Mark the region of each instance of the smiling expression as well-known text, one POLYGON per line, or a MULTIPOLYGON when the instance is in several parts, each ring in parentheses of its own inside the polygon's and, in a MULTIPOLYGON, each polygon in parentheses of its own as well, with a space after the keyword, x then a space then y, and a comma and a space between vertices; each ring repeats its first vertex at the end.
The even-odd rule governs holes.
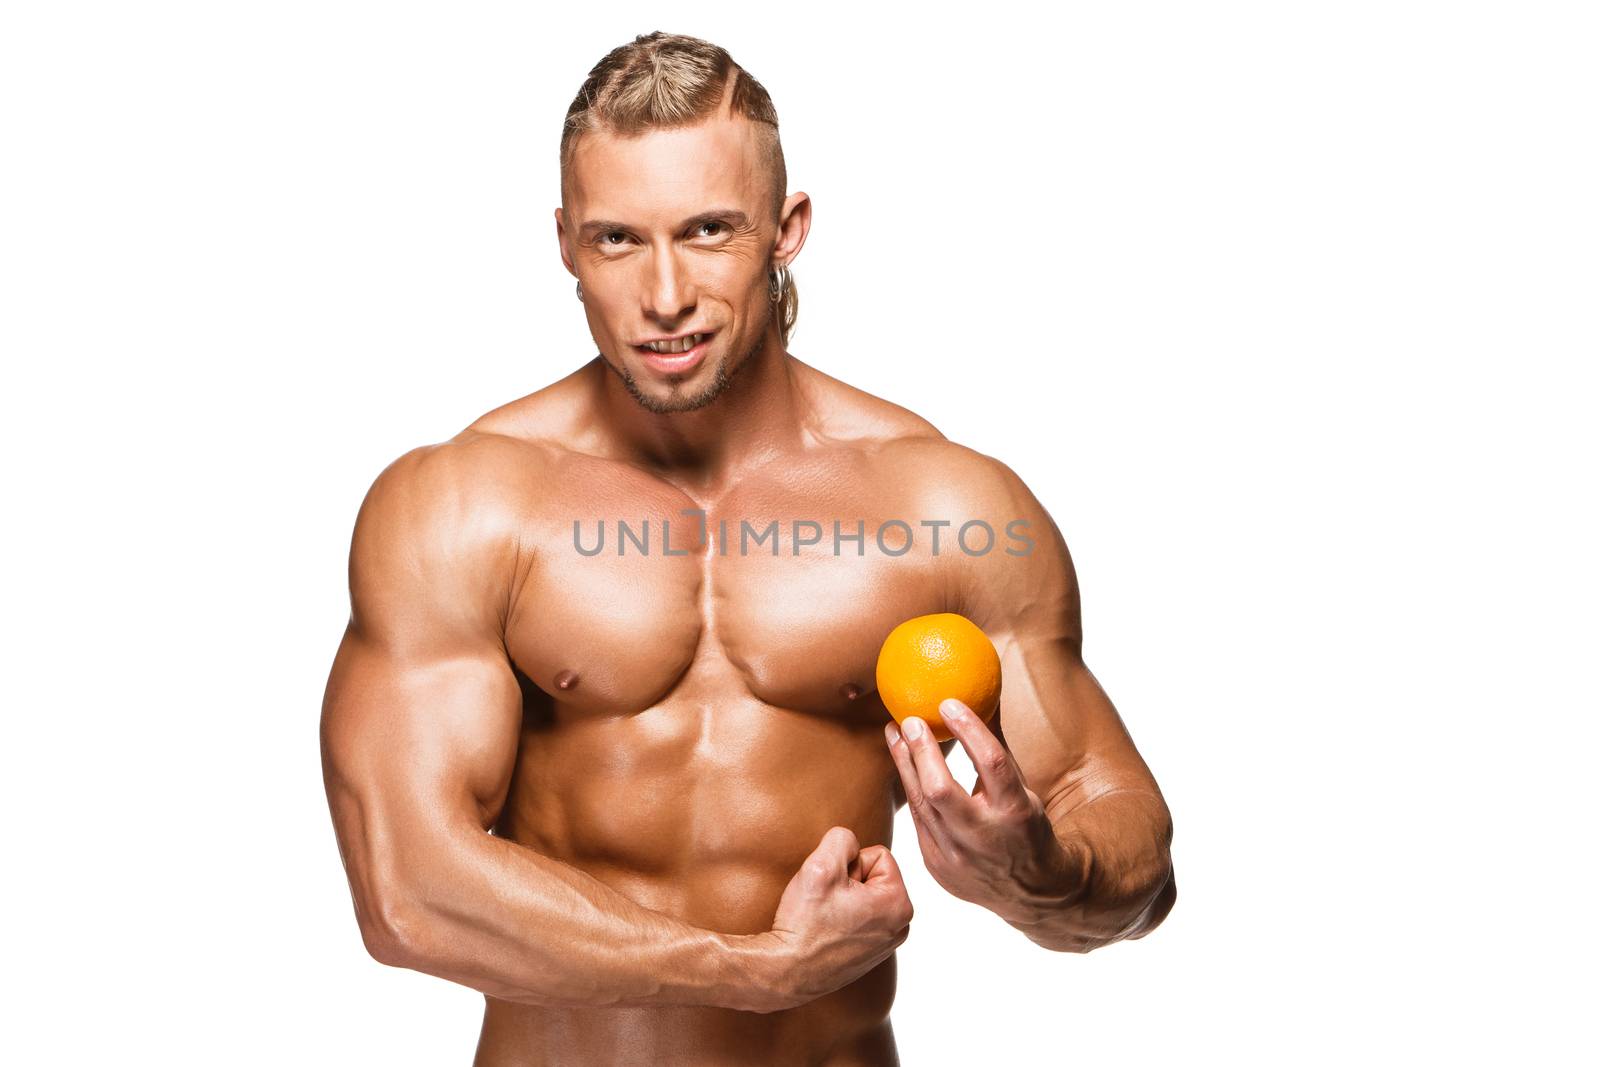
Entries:
POLYGON ((775 330, 768 278, 779 236, 771 174, 763 162, 753 122, 720 114, 692 126, 621 136, 604 131, 584 133, 574 153, 563 207, 556 213, 564 263, 581 281, 587 320, 603 358, 643 407, 660 412, 692 410, 710 403, 775 330), (676 352, 692 334, 695 344, 687 352, 676 352), (664 342, 661 352, 650 351, 645 342, 664 342))

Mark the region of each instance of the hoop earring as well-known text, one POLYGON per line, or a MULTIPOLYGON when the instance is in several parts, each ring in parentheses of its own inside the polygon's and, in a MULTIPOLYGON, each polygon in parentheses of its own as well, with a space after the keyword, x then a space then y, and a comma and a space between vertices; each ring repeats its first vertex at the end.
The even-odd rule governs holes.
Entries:
POLYGON ((576 295, 578 300, 583 301, 584 297, 581 284, 581 281, 578 281, 576 287, 576 295))
POLYGON ((774 268, 769 274, 769 298, 775 302, 779 301, 790 284, 790 277, 788 268, 784 265, 774 268))

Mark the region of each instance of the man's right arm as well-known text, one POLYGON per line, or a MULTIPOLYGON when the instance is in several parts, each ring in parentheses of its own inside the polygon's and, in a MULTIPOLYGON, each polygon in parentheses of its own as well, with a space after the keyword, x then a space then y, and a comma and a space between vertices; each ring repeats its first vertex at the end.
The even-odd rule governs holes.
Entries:
POLYGON ((356 521, 350 560, 351 618, 328 680, 321 725, 324 777, 335 829, 364 942, 375 959, 453 980, 504 1000, 537 1005, 701 1004, 764 1012, 790 1006, 772 982, 781 971, 770 935, 735 935, 703 930, 637 904, 580 870, 489 832, 505 800, 517 751, 522 711, 521 692, 502 639, 518 551, 514 484, 527 484, 528 469, 513 470, 504 439, 470 438, 411 451, 384 470, 369 492, 356 521))

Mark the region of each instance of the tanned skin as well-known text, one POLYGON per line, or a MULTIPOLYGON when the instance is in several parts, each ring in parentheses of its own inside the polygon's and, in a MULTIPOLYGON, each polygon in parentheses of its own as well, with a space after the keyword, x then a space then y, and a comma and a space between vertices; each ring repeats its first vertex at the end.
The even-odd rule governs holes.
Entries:
MULTIPOLYGON (((1173 905, 1169 815, 1154 779, 1082 658, 1076 583, 1065 544, 1045 509, 1006 465, 950 441, 913 413, 842 383, 785 352, 768 294, 768 270, 794 261, 811 226, 810 198, 791 193, 776 212, 749 123, 725 111, 697 126, 627 138, 585 135, 556 222, 563 261, 578 278, 599 356, 549 386, 488 413, 448 442, 413 449, 381 472, 358 512, 350 560, 352 615, 328 680, 321 735, 328 798, 362 936, 374 958, 469 985, 487 995, 476 1064, 895 1065, 895 949, 907 936, 914 911, 890 848, 894 813, 910 796, 924 861, 947 890, 983 904, 1045 947, 1077 953, 1149 932, 1173 905), (959 730, 984 779, 971 797, 939 770, 956 741, 900 738, 875 690, 875 658, 885 635, 904 619, 939 611, 966 614, 1002 653, 1003 697, 995 719, 959 730), (652 367, 635 341, 711 331, 705 357, 687 373, 652 367), (954 543, 957 526, 982 518, 998 535, 990 552, 969 555, 954 543), (891 518, 911 524, 911 548, 900 555, 880 551, 874 535, 891 518), (650 527, 649 551, 618 552, 617 522, 650 527), (740 544, 741 519, 758 533, 776 519, 781 543, 740 544), (819 522, 822 539, 794 554, 795 520, 819 522), (866 537, 834 551, 833 521, 866 537), (936 554, 923 520, 949 520, 936 554), (1004 532, 1019 519, 1032 551, 1004 532), (585 232, 589 219, 624 225, 585 232)), ((883 543, 898 552, 907 538, 891 527, 883 543)))

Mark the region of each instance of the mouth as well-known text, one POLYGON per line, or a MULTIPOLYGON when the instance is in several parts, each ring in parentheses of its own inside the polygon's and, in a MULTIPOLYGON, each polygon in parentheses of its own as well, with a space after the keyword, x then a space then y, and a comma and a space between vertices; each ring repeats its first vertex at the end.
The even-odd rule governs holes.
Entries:
POLYGON ((649 366, 664 373, 683 373, 697 367, 704 355, 715 332, 704 332, 694 334, 682 335, 678 338, 656 342, 654 348, 646 345, 632 345, 635 350, 649 366))

